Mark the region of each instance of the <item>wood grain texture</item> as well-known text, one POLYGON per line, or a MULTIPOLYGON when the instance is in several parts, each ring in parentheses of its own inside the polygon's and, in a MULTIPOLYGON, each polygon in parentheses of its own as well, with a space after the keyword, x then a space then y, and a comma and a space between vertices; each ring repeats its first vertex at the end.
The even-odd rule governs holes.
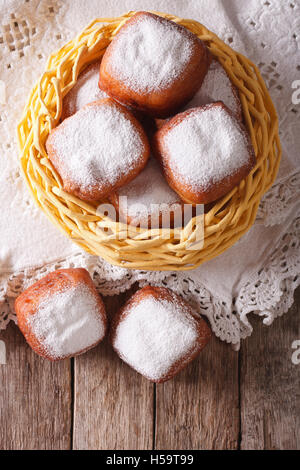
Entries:
POLYGON ((156 387, 156 424, 155 447, 159 449, 189 450, 206 449, 234 449, 238 448, 239 430, 239 401, 238 378, 238 353, 232 350, 230 346, 220 342, 217 338, 213 337, 211 341, 201 353, 197 359, 172 380, 156 387))
MULTIPOLYGON (((7 365, 0 365, 0 449, 68 449, 72 447, 79 449, 151 449, 153 445, 158 449, 260 449, 300 449, 300 365, 291 364, 292 342, 300 338, 300 287, 296 293, 295 302, 289 313, 276 320, 271 327, 264 326, 258 318, 253 319, 254 332, 252 336, 242 343, 240 356, 227 345, 213 337, 211 342, 191 365, 174 379, 156 388, 119 360, 107 343, 74 360, 75 375, 73 384, 71 362, 52 363, 44 360, 31 351, 16 326, 11 324, 6 331, 0 333, 0 339, 5 341, 7 352, 7 365), (74 404, 70 385, 74 386, 74 404)), ((109 313, 114 313, 133 291, 124 295, 105 299, 109 313)))
POLYGON ((263 326, 260 319, 253 320, 254 331, 251 337, 242 343, 241 354, 241 430, 242 434, 241 449, 300 449, 300 365, 294 365, 291 360, 293 350, 291 346, 294 340, 300 339, 300 288, 296 291, 295 302, 289 313, 280 318, 275 320, 271 327, 263 326))
MULTIPOLYGON (((106 340, 101 344, 86 354, 75 359, 75 369, 74 384, 75 388, 74 419, 74 433, 73 437, 74 449, 151 449, 153 438, 153 385, 130 368, 120 360, 106 340)), ((125 300, 133 292, 132 290, 124 295, 105 299, 107 311, 111 314, 118 310, 120 306, 124 304, 125 300)))
POLYGON ((7 365, 0 365, 0 449, 4 450, 35 449, 70 449, 71 443, 71 384, 70 361, 66 360, 59 363, 54 363, 44 360, 32 352, 16 326, 10 323, 7 330, 0 333, 0 339, 5 342, 7 353, 7 365))

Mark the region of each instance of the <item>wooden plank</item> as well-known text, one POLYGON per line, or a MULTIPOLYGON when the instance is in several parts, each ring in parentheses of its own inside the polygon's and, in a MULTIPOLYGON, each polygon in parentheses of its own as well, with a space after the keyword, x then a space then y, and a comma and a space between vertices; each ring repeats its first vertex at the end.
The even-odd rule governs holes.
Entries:
POLYGON ((156 386, 156 428, 155 445, 156 449, 192 450, 201 449, 234 449, 238 448, 239 428, 239 402, 238 379, 238 353, 232 350, 231 346, 225 344, 213 337, 211 341, 201 353, 197 359, 172 380, 156 386))
POLYGON ((0 446, 1 450, 38 449, 69 449, 71 445, 71 369, 69 360, 58 363, 52 363, 41 358, 32 351, 15 325, 10 324, 7 330, 0 333, 0 339, 5 342, 7 353, 7 365, 0 365, 0 446))
MULTIPOLYGON (((153 438, 153 385, 131 369, 118 358, 106 340, 102 344, 86 354, 75 359, 75 375, 74 379, 75 391, 74 426, 74 449, 151 449, 153 438)), ((128 296, 134 292, 132 290, 124 295, 104 298, 109 315, 116 312, 128 296)))
POLYGON ((293 353, 292 344, 294 340, 300 340, 300 289, 297 290, 295 298, 295 302, 289 313, 280 318, 275 320, 271 327, 264 326, 259 319, 253 320, 254 331, 253 335, 243 343, 241 353, 241 428, 242 434, 241 449, 300 449, 300 365, 293 365, 291 358, 293 353))

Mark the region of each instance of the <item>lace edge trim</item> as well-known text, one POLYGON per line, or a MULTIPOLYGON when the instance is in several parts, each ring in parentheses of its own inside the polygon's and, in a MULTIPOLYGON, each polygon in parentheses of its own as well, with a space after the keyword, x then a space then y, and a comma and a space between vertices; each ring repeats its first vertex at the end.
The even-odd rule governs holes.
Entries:
POLYGON ((203 315, 207 317, 216 336, 225 341, 239 347, 240 340, 250 336, 253 330, 248 318, 249 312, 264 317, 263 324, 270 325, 276 317, 280 316, 288 311, 293 302, 294 291, 300 283, 300 252, 299 248, 300 230, 300 218, 296 217, 291 223, 288 232, 283 235, 267 265, 258 273, 256 279, 248 282, 241 288, 238 295, 230 305, 215 296, 203 285, 195 284, 193 280, 189 278, 187 273, 169 273, 134 271, 113 267, 102 260, 82 252, 70 256, 62 260, 58 260, 42 267, 26 269, 8 276, 0 274, 0 330, 5 329, 11 320, 16 321, 14 310, 14 299, 31 284, 55 269, 75 267, 84 267, 89 271, 100 293, 105 296, 112 296, 127 291, 136 281, 141 287, 148 283, 155 285, 166 285, 183 296, 188 301, 203 315))

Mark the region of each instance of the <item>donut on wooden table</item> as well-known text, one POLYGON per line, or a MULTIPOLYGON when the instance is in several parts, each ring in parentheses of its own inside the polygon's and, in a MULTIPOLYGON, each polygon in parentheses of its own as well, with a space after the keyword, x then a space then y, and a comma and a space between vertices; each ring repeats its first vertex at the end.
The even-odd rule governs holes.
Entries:
POLYGON ((171 21, 148 12, 138 12, 130 18, 120 30, 105 51, 100 67, 99 87, 113 98, 126 105, 145 112, 155 117, 166 117, 173 114, 190 100, 201 86, 209 65, 210 57, 208 50, 202 41, 195 35, 183 27, 171 21))
POLYGON ((110 337, 113 347, 122 360, 151 381, 160 383, 170 379, 180 371, 198 355, 208 342, 211 336, 210 328, 204 320, 192 310, 190 306, 180 297, 167 288, 161 287, 146 286, 135 293, 113 319, 110 332, 110 337))
POLYGON ((46 142, 46 146, 49 158, 62 180, 64 190, 88 202, 95 202, 101 200, 110 193, 135 178, 146 165, 150 152, 148 139, 141 125, 129 111, 119 104, 110 99, 104 99, 89 104, 85 106, 72 116, 66 119, 57 127, 52 130, 46 142))
POLYGON ((81 268, 57 270, 45 276, 23 292, 15 301, 15 307, 19 327, 28 343, 35 352, 43 357, 53 361, 64 359, 80 354, 94 347, 104 338, 107 328, 107 319, 104 304, 95 287, 88 272, 81 268))

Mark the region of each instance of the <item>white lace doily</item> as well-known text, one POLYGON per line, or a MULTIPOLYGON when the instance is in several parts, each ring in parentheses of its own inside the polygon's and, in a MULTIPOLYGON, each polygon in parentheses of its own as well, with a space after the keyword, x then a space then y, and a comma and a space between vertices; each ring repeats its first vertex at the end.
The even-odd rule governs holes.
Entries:
POLYGON ((9 320, 14 319, 13 308, 14 298, 27 286, 47 273, 60 267, 80 266, 88 268, 103 295, 113 295, 128 289, 134 282, 166 285, 180 293, 208 318, 216 335, 222 339, 236 345, 253 331, 246 316, 251 312, 262 315, 266 324, 287 311, 293 302, 293 293, 299 282, 299 256, 300 214, 299 210, 300 182, 299 159, 300 137, 299 126, 300 106, 292 102, 292 82, 300 77, 300 55, 299 51, 300 9, 298 0, 284 1, 247 0, 247 6, 237 0, 214 1, 208 0, 175 1, 171 0, 85 0, 9 0, 0 3, 1 22, 0 29, 0 57, 2 66, 0 82, 0 201, 2 212, 0 223, 0 329, 5 328, 9 320), (260 67, 279 115, 281 136, 284 153, 277 182, 262 200, 255 225, 235 247, 196 270, 186 273, 153 273, 114 268, 101 260, 81 252, 55 229, 33 204, 19 173, 15 129, 27 96, 33 84, 44 68, 47 56, 71 38, 95 17, 116 16, 133 9, 158 10, 201 21, 234 48, 244 53, 260 67))
POLYGON ((289 228, 280 239, 275 249, 263 267, 253 273, 249 279, 239 290, 236 296, 229 301, 219 298, 198 281, 195 271, 179 273, 175 272, 147 272, 114 267, 99 258, 80 253, 63 260, 58 260, 39 269, 27 269, 12 275, 1 285, 0 294, 5 292, 6 298, 0 311, 0 324, 3 329, 10 320, 16 320, 13 306, 15 297, 24 289, 40 278, 55 269, 70 267, 85 267, 90 273, 99 291, 104 295, 114 295, 125 291, 137 282, 141 286, 149 284, 166 286, 180 294, 199 312, 208 318, 214 332, 220 339, 238 346, 240 341, 251 334, 252 328, 246 316, 251 312, 264 317, 264 323, 270 325, 275 318, 287 312, 293 303, 293 294, 300 282, 300 212, 298 217, 292 222, 289 228))

